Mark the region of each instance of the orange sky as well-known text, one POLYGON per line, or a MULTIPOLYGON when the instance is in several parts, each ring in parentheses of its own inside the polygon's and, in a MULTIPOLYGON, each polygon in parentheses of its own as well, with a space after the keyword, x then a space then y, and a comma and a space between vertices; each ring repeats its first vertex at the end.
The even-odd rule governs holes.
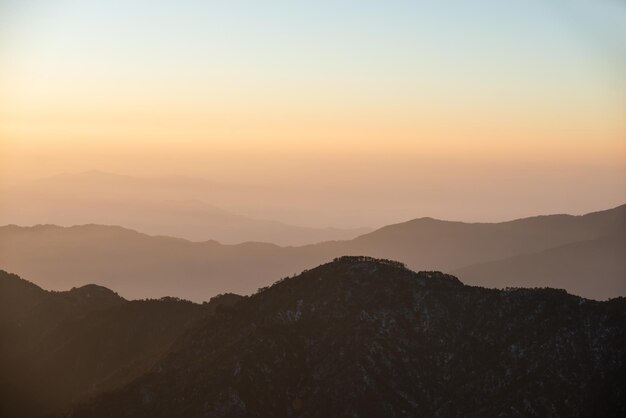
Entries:
MULTIPOLYGON (((535 1, 506 4, 483 0, 494 20, 468 7, 412 6, 393 1, 380 10, 375 4, 323 2, 316 6, 282 4, 264 9, 252 7, 244 11, 230 6, 144 4, 152 13, 145 17, 140 6, 114 2, 89 4, 43 2, 30 8, 15 3, 5 9, 0 56, 0 187, 65 172, 77 172, 94 169, 138 176, 187 175, 227 182, 269 185, 284 188, 286 194, 306 193, 310 190, 365 190, 369 184, 384 185, 398 195, 414 186, 425 187, 427 179, 452 196, 466 195, 468 187, 485 188, 481 198, 497 203, 498 191, 492 187, 494 175, 503 179, 499 187, 529 190, 519 201, 528 206, 517 211, 492 205, 481 217, 476 209, 470 218, 498 218, 536 211, 558 210, 576 212, 626 201, 626 44, 613 42, 626 26, 626 7, 563 2, 551 9, 535 1), (528 204, 531 195, 547 200, 528 204), (578 196, 561 195, 564 188, 578 196)), ((455 215, 441 202, 432 204, 416 198, 402 213, 455 215)), ((399 217, 391 203, 372 223, 399 217)))

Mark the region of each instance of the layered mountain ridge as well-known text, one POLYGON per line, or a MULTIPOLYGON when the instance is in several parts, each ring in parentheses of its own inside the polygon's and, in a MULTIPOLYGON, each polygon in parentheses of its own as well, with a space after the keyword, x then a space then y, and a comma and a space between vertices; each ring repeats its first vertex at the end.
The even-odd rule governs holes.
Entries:
POLYGON ((94 170, 76 174, 65 173, 12 187, 0 189, 4 201, 0 208, 0 224, 17 224, 21 225, 54 224, 65 226, 94 223, 108 225, 120 225, 154 235, 165 235, 184 238, 193 241, 217 240, 228 245, 248 241, 262 241, 285 245, 302 245, 324 241, 353 238, 372 229, 368 228, 307 227, 256 217, 246 216, 212 203, 216 200, 225 203, 239 195, 243 196, 263 192, 256 187, 217 183, 199 179, 174 177, 150 179, 115 174, 94 170))
POLYGON ((362 255, 399 260, 414 270, 435 270, 453 272, 468 283, 492 287, 519 286, 547 286, 564 288, 581 296, 598 299, 626 295, 626 259, 622 255, 626 246, 626 205, 612 209, 580 216, 562 215, 543 216, 493 224, 471 224, 423 218, 382 228, 348 241, 334 241, 298 247, 281 247, 274 244, 248 242, 237 245, 223 245, 216 241, 192 242, 181 239, 147 235, 119 227, 96 225, 65 227, 46 225, 30 227, 0 226, 0 266, 30 278, 44 287, 59 290, 84 285, 88 280, 113 288, 127 298, 159 297, 169 295, 200 301, 211 295, 228 292, 248 294, 278 277, 294 274, 344 255, 362 255), (516 257, 529 261, 520 269, 516 257), (523 274, 526 268, 532 275, 523 274))

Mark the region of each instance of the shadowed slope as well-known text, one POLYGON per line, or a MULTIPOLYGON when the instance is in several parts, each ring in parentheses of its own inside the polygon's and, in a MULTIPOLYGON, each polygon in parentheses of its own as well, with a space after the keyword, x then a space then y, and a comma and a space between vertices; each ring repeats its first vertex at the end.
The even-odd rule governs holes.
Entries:
MULTIPOLYGON (((15 288, 34 286, 14 275, 0 272, 3 299, 12 300, 17 308, 0 318, 0 365, 3 372, 0 378, 0 415, 17 417, 40 416, 67 408, 71 403, 124 384, 144 373, 167 351, 174 340, 200 318, 212 314, 218 305, 234 303, 239 297, 226 295, 214 299, 205 306, 171 298, 156 300, 126 301, 113 292, 101 286, 89 285, 63 292, 49 292, 39 289, 36 300, 15 288)), ((2 311, 9 312, 5 304, 2 311)))
POLYGON ((47 296, 48 292, 40 288, 40 287, 13 274, 0 270, 0 317, 2 322, 15 320, 22 315, 47 296))

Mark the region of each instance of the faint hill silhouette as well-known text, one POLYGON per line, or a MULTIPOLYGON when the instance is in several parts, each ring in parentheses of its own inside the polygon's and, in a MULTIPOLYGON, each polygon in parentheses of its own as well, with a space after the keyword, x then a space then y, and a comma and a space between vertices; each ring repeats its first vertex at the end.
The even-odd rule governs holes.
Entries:
POLYGON ((296 226, 280 222, 243 216, 204 202, 206 201, 232 201, 237 194, 245 196, 264 192, 251 186, 230 185, 183 177, 171 177, 152 179, 139 178, 96 171, 89 171, 77 174, 62 174, 0 191, 3 197, 3 203, 0 207, 0 224, 34 225, 39 224, 54 224, 66 226, 91 223, 123 226, 150 234, 174 236, 196 241, 216 240, 228 244, 255 241, 271 242, 281 245, 301 245, 339 239, 350 239, 372 230, 368 228, 343 229, 339 228, 315 228, 296 226))

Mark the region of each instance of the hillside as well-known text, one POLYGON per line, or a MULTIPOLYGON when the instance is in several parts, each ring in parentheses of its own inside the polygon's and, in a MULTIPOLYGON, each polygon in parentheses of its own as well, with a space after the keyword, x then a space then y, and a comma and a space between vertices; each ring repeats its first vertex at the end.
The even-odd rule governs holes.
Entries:
MULTIPOLYGON (((469 224, 424 218, 385 227, 349 241, 337 241, 299 247, 280 247, 272 244, 256 243, 225 245, 212 241, 198 243, 174 238, 146 235, 120 227, 96 225, 65 227, 46 225, 32 227, 0 226, 0 266, 29 278, 45 288, 60 290, 95 282, 114 289, 127 298, 159 297, 169 295, 201 301, 213 295, 228 292, 248 294, 278 277, 291 275, 344 255, 361 255, 397 259, 415 270, 461 271, 458 275, 468 283, 500 287, 506 285, 533 286, 533 279, 517 273, 512 263, 509 270, 498 270, 496 275, 483 278, 458 270, 468 266, 539 252, 569 244, 597 239, 626 230, 626 205, 613 209, 581 216, 559 215, 536 217, 495 224, 469 224), (515 282, 507 282, 506 277, 517 277, 515 282)), ((576 253, 577 263, 560 263, 559 277, 553 276, 546 268, 543 284, 563 288, 587 297, 601 297, 626 295, 623 290, 623 276, 618 274, 626 265, 626 259, 619 255, 620 243, 608 243, 617 247, 607 248, 604 258, 608 265, 615 267, 604 276, 588 277, 577 272, 596 268, 593 254, 576 253)))
POLYGON ((606 302, 593 302, 553 289, 492 290, 462 285, 455 277, 435 272, 414 273, 395 262, 358 257, 345 257, 280 282, 232 307, 207 318, 178 340, 168 355, 143 376, 124 387, 81 405, 71 417, 158 417, 181 416, 240 417, 412 416, 453 417, 513 416, 528 417, 589 416, 622 416, 626 411, 625 373, 626 331, 626 300, 622 298, 606 302))
POLYGON ((94 394, 117 387, 130 381, 148 370, 169 348, 173 341, 199 319, 213 313, 218 305, 234 303, 239 297, 224 295, 204 305, 168 298, 156 300, 127 301, 108 289, 93 284, 63 292, 49 292, 39 288, 34 292, 25 292, 24 289, 35 289, 34 285, 16 276, 0 270, 0 302, 13 301, 12 306, 1 304, 3 313, 0 319, 0 368, 3 372, 0 377, 0 416, 36 417, 66 409, 72 404, 94 394))

